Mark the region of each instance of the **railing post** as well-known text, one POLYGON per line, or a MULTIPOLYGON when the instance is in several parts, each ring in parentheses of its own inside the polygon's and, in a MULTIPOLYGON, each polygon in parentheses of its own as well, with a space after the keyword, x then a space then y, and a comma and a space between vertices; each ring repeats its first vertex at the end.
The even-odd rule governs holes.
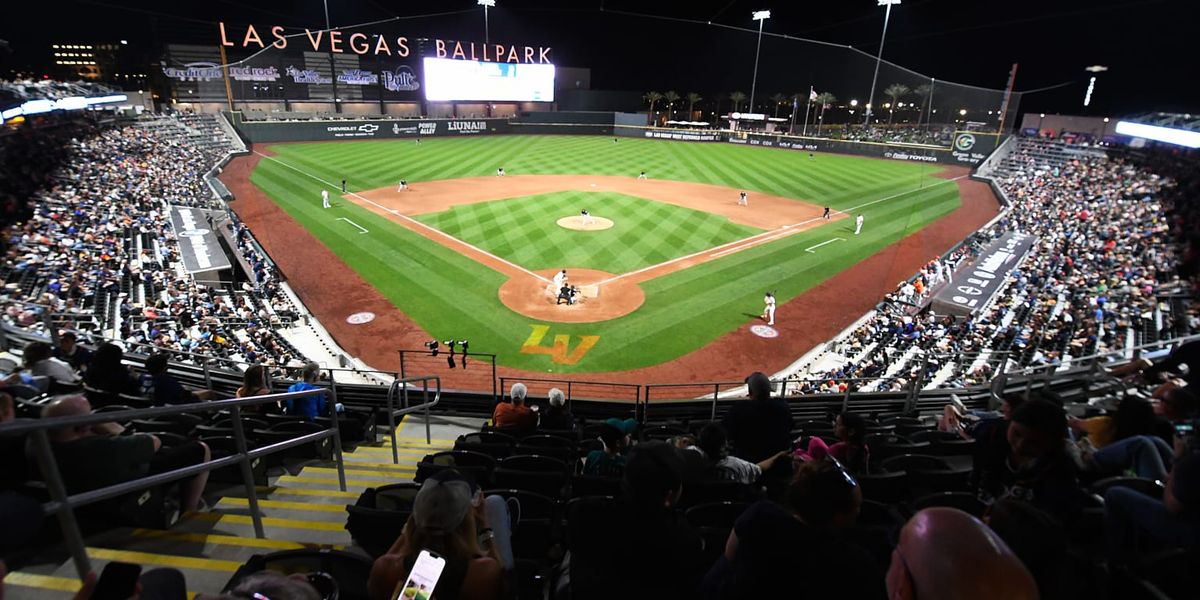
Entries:
POLYGON ((843 413, 849 411, 849 403, 851 395, 854 382, 851 380, 847 380, 846 384, 846 388, 843 394, 843 400, 841 410, 843 413))
POLYGON ((428 378, 422 379, 423 387, 423 393, 424 413, 425 427, 426 431, 427 445, 431 445, 431 433, 430 410, 428 394, 428 378))
POLYGON ((209 367, 211 363, 211 360, 203 360, 202 363, 202 367, 205 384, 206 389, 213 390, 211 374, 209 367))
POLYGON ((400 379, 406 378, 405 359, 405 353, 404 349, 399 351, 400 359, 400 379))
POLYGON ((47 431, 41 429, 32 432, 37 462, 45 480, 51 498, 60 505, 56 511, 66 546, 70 552, 77 573, 81 582, 91 570, 90 562, 82 535, 75 517, 73 508, 68 503, 66 490, 52 452, 47 431))
POLYGON ((650 396, 652 384, 647 384, 645 387, 645 392, 643 401, 643 405, 641 419, 642 417, 642 422, 646 422, 648 418, 647 414, 650 400, 650 396))
POLYGON ((398 464, 398 451, 396 443, 396 430, 394 401, 396 387, 402 385, 400 378, 394 380, 389 388, 387 396, 387 407, 388 429, 392 445, 393 464, 398 464))
POLYGON ((1099 371, 1099 367, 1100 361, 1097 359, 1092 359, 1087 375, 1084 379, 1083 388, 1082 390, 1085 397, 1088 395, 1091 385, 1095 380, 1099 371))
POLYGON ((491 376, 493 392, 493 405, 499 402, 500 396, 499 398, 497 387, 497 378, 496 357, 493 353, 490 358, 491 362, 491 376))
POLYGON ((710 412, 710 421, 715 421, 717 403, 719 392, 719 384, 714 382, 713 387, 714 387, 713 394, 713 400, 710 412))
POLYGON ((48 305, 47 309, 42 311, 43 318, 47 332, 51 340, 51 345, 56 348, 60 345, 57 327, 54 325, 48 305))
MULTIPOLYGON (((327 398, 327 405, 331 420, 332 437, 334 453, 338 475, 340 491, 347 491, 340 433, 339 419, 337 409, 337 394, 336 385, 331 385, 330 392, 327 398)), ((332 383, 333 375, 331 370, 330 375, 332 383)))
POLYGON ((265 534, 252 471, 241 415, 240 406, 232 406, 231 411, 231 421, 237 450, 241 457, 239 465, 245 489, 249 509, 256 537, 261 539, 265 538, 265 534))
POLYGON ((568 389, 567 394, 566 400, 567 398, 568 408, 569 408, 572 397, 572 381, 568 379, 567 384, 568 389))

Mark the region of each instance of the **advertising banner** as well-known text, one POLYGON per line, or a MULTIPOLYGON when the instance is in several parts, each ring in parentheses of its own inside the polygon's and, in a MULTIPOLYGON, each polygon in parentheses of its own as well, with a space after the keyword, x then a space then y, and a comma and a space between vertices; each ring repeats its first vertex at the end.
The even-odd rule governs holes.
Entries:
POLYGON ((1016 232, 1008 232, 988 245, 973 262, 959 266, 954 272, 949 283, 935 294, 929 307, 932 311, 940 315, 969 316, 989 306, 1008 275, 1018 267, 1037 241, 1038 237, 1016 232))
POLYGON ((435 136, 456 136, 507 133, 511 130, 507 119, 449 119, 393 120, 374 119, 370 120, 334 120, 283 122, 241 122, 235 126, 250 142, 325 141, 347 139, 381 139, 435 136))
POLYGON ((718 133, 700 132, 694 132, 683 130, 668 130, 664 131, 652 130, 645 130, 642 135, 647 138, 658 139, 665 139, 683 141, 714 142, 722 140, 722 135, 718 133))
POLYGON ((185 269, 190 274, 230 268, 231 266, 228 258, 220 246, 216 233, 209 228, 208 219, 209 211, 188 207, 172 206, 170 210, 170 217, 172 225, 179 242, 185 269))
POLYGON ((998 135, 966 132, 960 132, 955 135, 953 147, 949 148, 864 142, 818 138, 787 137, 780 135, 756 134, 732 135, 727 140, 731 143, 757 146, 785 148, 805 151, 838 153, 915 162, 933 162, 945 164, 976 165, 995 149, 998 135))

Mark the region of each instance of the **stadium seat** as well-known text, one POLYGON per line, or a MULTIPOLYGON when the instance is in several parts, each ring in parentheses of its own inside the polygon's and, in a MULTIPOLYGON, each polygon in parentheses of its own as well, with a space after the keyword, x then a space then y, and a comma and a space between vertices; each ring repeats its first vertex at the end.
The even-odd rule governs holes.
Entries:
POLYGON ((877 444, 873 445, 868 441, 872 461, 881 463, 888 458, 906 454, 925 454, 932 448, 932 444, 928 442, 914 443, 909 443, 901 442, 877 444))
MULTIPOLYGON (((213 460, 233 455, 237 452, 236 441, 232 436, 205 436, 199 437, 210 449, 213 460)), ((210 480, 214 482, 237 484, 242 484, 243 480, 240 466, 236 464, 210 471, 210 480)), ((262 486, 269 486, 265 457, 251 458, 251 471, 255 485, 262 486)), ((254 442, 247 440, 247 450, 254 450, 257 446, 254 442)))
POLYGON ((863 498, 885 503, 897 503, 907 499, 909 493, 907 485, 908 474, 903 471, 862 474, 856 478, 862 488, 863 498))
POLYGON ((455 442, 454 449, 456 450, 476 452, 487 455, 498 461, 511 455, 513 451, 513 446, 506 444, 490 444, 465 442, 460 440, 455 442))
POLYGON ((575 442, 571 439, 555 436, 538 434, 526 437, 519 441, 515 448, 516 454, 538 455, 556 458, 565 462, 571 461, 576 455, 575 442))
POLYGON ((758 495, 757 491, 751 486, 731 481, 701 481, 684 484, 681 497, 677 505, 681 508, 685 508, 708 503, 721 502, 747 502, 757 499, 758 495))
POLYGON ((1162 483, 1150 479, 1135 477, 1117 476, 1102 479, 1095 482, 1090 486, 1090 492, 1102 497, 1109 488, 1117 486, 1133 489, 1154 498, 1162 498, 1164 493, 1164 487, 1162 483))
POLYGON ((560 459, 554 457, 525 454, 517 454, 501 460, 496 466, 503 469, 537 472, 562 474, 566 473, 566 463, 560 459))
POLYGON ((1189 550, 1176 548, 1159 551, 1141 559, 1132 568, 1133 572, 1169 598, 1177 599, 1194 597, 1197 589, 1200 589, 1200 571, 1196 568, 1200 563, 1200 550, 1194 549, 1189 550))
POLYGON ((940 458, 934 456, 919 454, 904 454, 892 456, 880 461, 881 468, 888 472, 897 471, 902 471, 918 469, 930 470, 941 469, 949 469, 950 465, 940 458))
POLYGON ((335 597, 339 600, 370 600, 367 585, 372 563, 370 558, 349 552, 325 549, 317 550, 304 549, 278 552, 267 555, 255 555, 239 568, 223 588, 223 592, 228 592, 236 587, 241 580, 250 575, 265 570, 275 571, 286 574, 298 573, 303 574, 326 573, 338 584, 337 594, 331 596, 326 590, 323 598, 331 598, 335 597))
POLYGON ((573 475, 570 480, 572 499, 587 496, 618 496, 621 492, 621 479, 616 477, 605 477, 585 475, 573 475))
POLYGON ((496 431, 484 431, 465 434, 458 437, 458 441, 469 443, 504 444, 511 447, 516 445, 516 438, 508 434, 496 431))
MULTIPOLYGON (((303 435, 325 430, 324 427, 308 421, 299 420, 276 423, 266 430, 254 430, 252 436, 261 445, 266 445, 294 439, 303 435)), ((332 455, 332 441, 329 437, 309 444, 303 444, 285 451, 267 455, 269 465, 281 465, 283 458, 289 456, 295 458, 329 460, 332 455)))
POLYGON ((399 537, 412 511, 412 505, 421 486, 415 483, 401 483, 365 489, 353 505, 346 505, 347 517, 345 527, 357 544, 373 557, 378 557, 385 553, 399 537))
POLYGON ((685 510, 684 515, 689 524, 695 527, 710 527, 728 530, 733 528, 734 523, 749 506, 749 502, 742 502, 723 501, 695 505, 685 510))
POLYGON ((553 540, 557 537, 561 516, 558 501, 554 498, 532 491, 516 489, 494 489, 485 491, 484 495, 497 495, 507 499, 515 499, 520 508, 519 520, 513 525, 513 550, 516 557, 542 562, 548 560, 553 540))
POLYGON ((648 427, 641 432, 641 440, 644 441, 654 440, 669 441, 671 438, 690 434, 687 430, 677 427, 665 426, 658 426, 654 427, 648 427))

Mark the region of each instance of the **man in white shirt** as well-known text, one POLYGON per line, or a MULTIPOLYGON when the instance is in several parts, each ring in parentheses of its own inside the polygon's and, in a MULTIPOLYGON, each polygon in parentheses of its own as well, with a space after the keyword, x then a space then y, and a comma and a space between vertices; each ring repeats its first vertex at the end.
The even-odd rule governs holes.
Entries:
POLYGON ((707 425, 702 429, 694 445, 686 445, 684 450, 698 452, 710 462, 717 478, 749 485, 754 484, 761 476, 764 471, 771 468, 775 461, 787 455, 783 450, 758 463, 753 463, 728 454, 726 433, 721 425, 714 422, 707 425))
POLYGON ((857 235, 861 232, 864 220, 864 216, 860 213, 855 220, 855 229, 854 234, 857 235))

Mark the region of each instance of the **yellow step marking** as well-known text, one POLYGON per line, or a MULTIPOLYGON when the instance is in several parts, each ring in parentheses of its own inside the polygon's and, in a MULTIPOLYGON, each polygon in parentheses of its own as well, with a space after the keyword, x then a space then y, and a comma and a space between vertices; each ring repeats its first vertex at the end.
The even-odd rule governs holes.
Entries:
MULTIPOLYGON (((397 464, 389 462, 364 462, 346 463, 346 467, 355 469, 370 468, 398 470, 414 470, 418 461, 407 462, 402 456, 401 462, 397 464)), ((319 468, 327 468, 325 467, 316 467, 319 468)))
POLYGON ((307 496, 313 496, 333 498, 356 499, 360 496, 360 492, 349 491, 343 492, 339 490, 327 490, 303 488, 296 488, 277 486, 273 488, 258 487, 256 490, 260 496, 286 495, 307 496))
MULTIPOLYGON (((347 465, 344 469, 346 476, 357 476, 380 477, 389 476, 397 474, 412 474, 416 472, 416 464, 408 465, 400 464, 398 465, 383 465, 376 467, 360 468, 347 465)), ((316 467, 310 466, 305 468, 301 471, 301 475, 325 475, 330 474, 336 478, 337 469, 333 467, 316 467)))
MULTIPOLYGON (((262 517, 263 527, 275 527, 293 529, 302 529, 322 531, 344 531, 344 523, 337 523, 268 517, 262 517)), ((250 516, 225 514, 216 512, 208 512, 206 513, 191 513, 187 518, 191 520, 252 526, 253 522, 250 516)))
MULTIPOLYGON (((345 513, 345 504, 334 504, 311 502, 301 502, 260 499, 258 503, 260 508, 267 509, 296 510, 322 512, 345 513)), ((217 504, 217 508, 231 507, 236 508, 248 508, 249 504, 247 498, 227 497, 221 499, 217 504)))
MULTIPOLYGON (((392 474, 392 479, 374 479, 370 480, 346 478, 347 488, 362 489, 370 487, 376 487, 393 483, 401 483, 412 482, 414 474, 392 474)), ((332 478, 311 476, 289 476, 280 476, 276 483, 287 484, 301 483, 336 486, 338 482, 335 474, 332 478)))
POLYGON ((135 529, 130 533, 134 536, 145 539, 159 539, 183 542, 194 542, 204 544, 222 545, 283 550, 311 548, 326 548, 338 550, 343 550, 345 546, 334 544, 319 544, 272 539, 261 539, 253 537, 244 537, 224 535, 141 529, 135 529))
MULTIPOLYGON (((391 455, 391 446, 383 448, 361 448, 353 452, 344 452, 343 456, 346 458, 352 458, 358 456, 369 457, 373 457, 378 454, 384 454, 391 455)), ((398 447, 397 454, 404 455, 423 455, 432 453, 443 450, 439 448, 420 448, 398 447)))
POLYGON ((243 563, 238 561, 234 561, 161 554, 101 548, 87 547, 89 557, 148 565, 163 566, 181 569, 195 569, 228 572, 235 572, 243 563))

